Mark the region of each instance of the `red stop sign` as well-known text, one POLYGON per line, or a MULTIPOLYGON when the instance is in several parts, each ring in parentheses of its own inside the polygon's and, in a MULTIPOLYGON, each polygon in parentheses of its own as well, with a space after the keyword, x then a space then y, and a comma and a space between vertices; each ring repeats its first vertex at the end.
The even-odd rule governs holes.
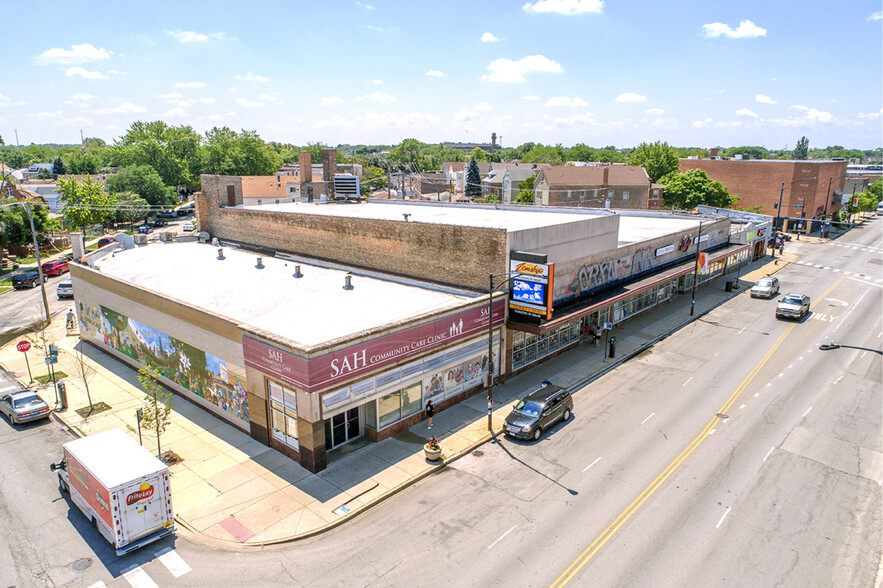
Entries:
POLYGON ((16 344, 17 351, 18 350, 24 352, 28 351, 31 347, 31 344, 27 341, 21 341, 16 344))

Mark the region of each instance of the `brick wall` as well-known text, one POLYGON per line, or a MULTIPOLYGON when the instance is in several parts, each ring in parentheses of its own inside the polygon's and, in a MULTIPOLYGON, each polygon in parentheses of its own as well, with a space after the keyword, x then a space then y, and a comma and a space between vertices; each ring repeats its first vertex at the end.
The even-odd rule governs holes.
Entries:
POLYGON ((613 190, 614 194, 610 201, 610 208, 617 209, 632 209, 645 210, 649 208, 649 185, 620 185, 606 186, 548 185, 545 181, 537 185, 537 189, 549 190, 549 206, 572 206, 594 208, 604 208, 608 190, 613 190), (580 199, 581 191, 585 191, 585 199, 580 199), (624 199, 624 195, 627 191, 628 199, 624 199))

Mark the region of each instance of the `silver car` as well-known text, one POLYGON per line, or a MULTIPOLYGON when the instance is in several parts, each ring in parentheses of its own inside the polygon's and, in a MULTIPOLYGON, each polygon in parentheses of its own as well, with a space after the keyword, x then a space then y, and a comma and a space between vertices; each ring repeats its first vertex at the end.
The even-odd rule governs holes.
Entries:
POLYGON ((807 295, 793 294, 786 294, 779 302, 776 308, 776 319, 787 318, 801 319, 809 313, 810 307, 810 299, 807 295))
POLYGON ((49 417, 51 410, 49 406, 34 391, 28 390, 17 391, 0 396, 0 411, 6 414, 13 424, 19 424, 49 417))
POLYGON ((69 278, 58 284, 56 291, 58 299, 69 298, 74 298, 74 293, 72 284, 72 280, 69 278))
POLYGON ((779 294, 780 287, 778 279, 776 277, 768 276, 759 279, 749 291, 752 298, 756 297, 771 298, 779 294))

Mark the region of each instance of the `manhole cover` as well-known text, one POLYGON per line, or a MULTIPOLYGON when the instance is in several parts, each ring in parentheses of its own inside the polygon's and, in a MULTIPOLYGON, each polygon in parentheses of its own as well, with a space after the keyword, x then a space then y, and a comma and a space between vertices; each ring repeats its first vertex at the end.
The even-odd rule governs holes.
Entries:
POLYGON ((477 457, 481 457, 483 456, 483 452, 480 450, 474 450, 472 453, 473 456, 477 457))
POLYGON ((716 417, 724 421, 728 420, 730 417, 726 414, 722 413, 718 413, 717 412, 716 417))
POLYGON ((77 571, 82 571, 86 569, 91 566, 92 562, 91 558, 83 558, 76 561, 72 564, 72 568, 77 571))

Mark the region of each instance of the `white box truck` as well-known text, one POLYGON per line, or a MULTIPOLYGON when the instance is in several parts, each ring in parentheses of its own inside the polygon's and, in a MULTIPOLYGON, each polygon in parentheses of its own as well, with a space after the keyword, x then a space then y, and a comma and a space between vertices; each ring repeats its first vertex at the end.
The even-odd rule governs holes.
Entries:
POLYGON ((51 464, 51 470, 58 472, 60 489, 69 492, 72 500, 93 523, 101 534, 113 545, 119 556, 175 532, 169 480, 169 467, 119 429, 113 429, 74 440, 63 445, 64 457, 60 464, 51 464))

